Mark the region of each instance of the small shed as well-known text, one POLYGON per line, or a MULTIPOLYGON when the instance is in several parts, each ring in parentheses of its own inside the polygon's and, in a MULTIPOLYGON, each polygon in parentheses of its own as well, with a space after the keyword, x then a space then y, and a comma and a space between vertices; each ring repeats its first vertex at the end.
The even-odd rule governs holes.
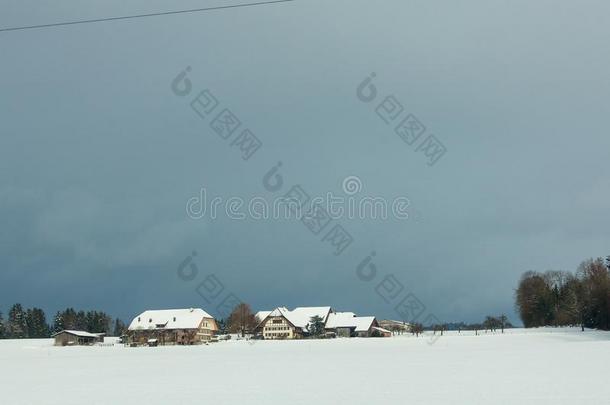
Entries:
POLYGON ((88 345, 92 345, 96 343, 100 343, 104 341, 103 334, 90 333, 85 331, 69 330, 63 330, 52 335, 55 340, 55 346, 65 346, 88 345))
POLYGON ((372 326, 373 334, 372 332, 373 336, 384 337, 392 337, 392 332, 388 330, 381 327, 372 326))

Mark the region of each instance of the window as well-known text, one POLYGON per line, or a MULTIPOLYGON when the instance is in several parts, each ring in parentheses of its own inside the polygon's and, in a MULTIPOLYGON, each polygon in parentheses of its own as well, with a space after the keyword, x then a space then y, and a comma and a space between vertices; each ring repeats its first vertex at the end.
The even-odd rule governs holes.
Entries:
POLYGON ((280 324, 284 322, 280 319, 274 319, 273 322, 275 324, 280 324))
POLYGON ((176 322, 176 317, 173 317, 173 322, 176 322))

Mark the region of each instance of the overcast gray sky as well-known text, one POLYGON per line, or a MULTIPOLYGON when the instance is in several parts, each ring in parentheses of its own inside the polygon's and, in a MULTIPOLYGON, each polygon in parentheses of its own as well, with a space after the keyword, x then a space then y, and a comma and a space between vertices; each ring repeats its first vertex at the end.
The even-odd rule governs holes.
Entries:
MULTIPOLYGON (((14 301, 53 312, 66 306, 102 310, 127 320, 146 308, 199 306, 216 315, 222 297, 231 292, 259 310, 277 306, 330 305, 337 309, 396 319, 395 305, 411 291, 426 307, 425 312, 445 321, 476 321, 488 314, 506 312, 514 322, 513 292, 520 274, 526 270, 575 269, 582 259, 608 254, 610 175, 607 118, 610 114, 610 27, 607 23, 610 4, 604 1, 421 1, 299 0, 289 3, 23 31, 0 32, 0 308, 5 312, 14 301), (410 220, 337 219, 354 241, 340 256, 299 222, 189 218, 184 207, 203 188, 220 197, 275 197, 263 187, 262 177, 280 160, 285 192, 296 183, 312 194, 340 193, 346 176, 359 176, 363 194, 389 198, 406 195, 410 201, 410 220), (224 108, 229 108, 264 144, 248 161, 242 160, 239 151, 217 135, 188 105, 203 89, 210 89, 224 108), (448 149, 434 166, 427 166, 425 156, 401 140, 375 113, 376 105, 390 94, 400 101, 406 113, 413 113, 448 149), (197 285, 213 272, 226 290, 208 304, 196 293, 197 285), (374 289, 390 273, 405 287, 398 296, 386 303, 374 289), (356 97, 356 87, 373 71, 379 98, 367 105, 356 97), (171 80, 189 65, 192 94, 180 98, 171 91, 171 80), (189 282, 177 278, 177 266, 195 249, 198 278, 189 282), (355 268, 373 251, 378 275, 370 283, 358 279, 355 268)), ((48 3, 0 0, 0 28, 232 4, 228 1, 110 1, 95 5, 74 0, 48 3)))

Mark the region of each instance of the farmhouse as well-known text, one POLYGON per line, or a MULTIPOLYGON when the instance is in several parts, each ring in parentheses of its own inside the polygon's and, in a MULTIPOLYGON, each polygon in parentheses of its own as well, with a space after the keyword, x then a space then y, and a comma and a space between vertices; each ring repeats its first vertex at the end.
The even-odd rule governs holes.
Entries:
POLYGON ((331 335, 347 337, 391 336, 391 331, 381 328, 374 316, 358 317, 354 312, 335 312, 329 307, 298 307, 291 311, 284 307, 279 307, 271 311, 259 311, 256 315, 258 325, 255 331, 265 339, 298 339, 308 336, 312 316, 317 316, 321 318, 325 331, 331 335))
POLYGON ((321 318, 324 324, 332 310, 330 307, 298 307, 291 311, 284 307, 279 307, 270 312, 260 311, 257 315, 258 319, 262 318, 256 329, 262 335, 264 339, 297 339, 309 335, 309 325, 312 317, 317 316, 321 318))
POLYGON ((128 329, 127 336, 128 343, 132 345, 187 345, 200 344, 211 340, 213 335, 218 329, 215 319, 202 309, 191 309, 153 310, 149 310, 142 313, 133 319, 128 329))
POLYGON ((262 322, 272 311, 260 311, 255 314, 255 317, 258 323, 262 322))
POLYGON ((389 330, 396 333, 405 333, 409 332, 410 328, 410 324, 406 322, 402 321, 390 320, 380 320, 379 322, 379 326, 387 330, 389 330))
POLYGON ((104 334, 100 334, 90 333, 85 331, 69 330, 63 330, 52 335, 55 341, 54 345, 57 346, 85 345, 92 345, 99 342, 103 342, 104 338, 103 337, 104 334))
POLYGON ((374 316, 358 317, 352 312, 332 312, 329 316, 324 328, 329 332, 334 332, 337 336, 344 337, 368 337, 376 335, 383 335, 375 329, 379 327, 379 326, 374 316))

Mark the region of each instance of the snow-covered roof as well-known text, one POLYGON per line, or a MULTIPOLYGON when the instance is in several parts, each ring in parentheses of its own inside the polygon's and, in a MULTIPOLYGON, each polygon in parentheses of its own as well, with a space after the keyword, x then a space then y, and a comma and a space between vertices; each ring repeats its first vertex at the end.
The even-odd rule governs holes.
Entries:
POLYGON ((272 311, 258 311, 255 316, 258 322, 260 322, 264 320, 272 311))
POLYGON ((297 307, 291 311, 284 307, 278 307, 271 311, 258 311, 257 316, 262 313, 266 314, 266 317, 260 319, 261 322, 268 317, 281 316, 285 317, 291 324, 306 331, 307 330, 312 317, 319 316, 325 324, 332 307, 326 306, 324 307, 297 307))
POLYGON ((338 312, 332 313, 329 316, 325 326, 327 329, 344 328, 354 328, 356 332, 361 332, 368 331, 375 320, 375 317, 371 316, 363 317, 358 317, 352 312, 338 312))
POLYGON ((80 337, 100 338, 101 334, 97 334, 91 333, 85 331, 71 330, 63 330, 61 331, 56 333, 51 336, 54 337, 62 333, 66 333, 80 337))
POLYGON ((332 329, 346 327, 356 327, 354 318, 356 317, 355 313, 351 312, 336 312, 330 314, 326 323, 325 328, 332 329))
POLYGON ((402 327, 406 327, 410 326, 410 323, 404 321, 390 320, 378 320, 379 324, 394 325, 402 327))
POLYGON ((330 312, 332 308, 328 307, 298 307, 291 311, 284 312, 284 315, 294 326, 302 328, 303 330, 307 330, 312 317, 318 316, 323 319, 321 321, 325 323, 330 312))
POLYGON ((197 329, 204 318, 214 319, 214 318, 202 309, 199 308, 191 309, 152 310, 148 310, 135 317, 129 326, 129 330, 160 329, 197 329))
POLYGON ((392 332, 388 330, 381 327, 375 327, 375 326, 371 329, 386 333, 390 333, 391 334, 392 332))
POLYGON ((375 317, 373 316, 369 316, 365 317, 355 317, 356 323, 355 331, 358 332, 362 331, 363 332, 368 331, 371 327, 374 321, 375 321, 375 317))

